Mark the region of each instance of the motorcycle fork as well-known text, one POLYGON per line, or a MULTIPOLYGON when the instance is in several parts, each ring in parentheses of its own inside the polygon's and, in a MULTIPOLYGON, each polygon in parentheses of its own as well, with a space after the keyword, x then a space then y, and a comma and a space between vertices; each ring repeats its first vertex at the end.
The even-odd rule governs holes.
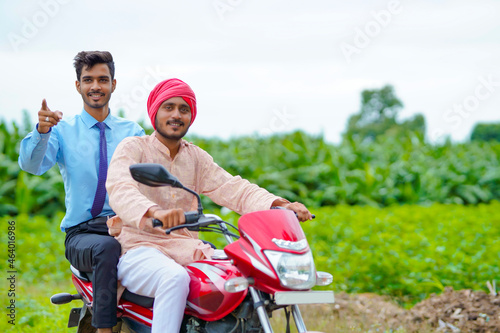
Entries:
POLYGON ((301 315, 300 309, 299 309, 298 305, 294 304, 296 305, 291 305, 292 311, 292 315, 294 319, 296 326, 297 329, 299 333, 307 332, 307 330, 305 324, 301 315))
POLYGON ((273 333, 273 331, 266 310, 265 306, 265 302, 261 296, 259 292, 252 287, 249 287, 249 290, 254 303, 254 308, 257 312, 260 322, 264 331, 264 333, 273 333))

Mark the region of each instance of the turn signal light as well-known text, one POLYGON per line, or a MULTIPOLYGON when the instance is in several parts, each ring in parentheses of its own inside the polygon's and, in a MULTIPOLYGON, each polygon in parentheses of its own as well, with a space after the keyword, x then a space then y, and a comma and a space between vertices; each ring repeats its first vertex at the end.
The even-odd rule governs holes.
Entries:
POLYGON ((333 281, 333 277, 330 273, 318 271, 316 274, 316 285, 319 286, 325 286, 331 284, 333 281))
POLYGON ((224 287, 225 290, 230 293, 237 293, 246 290, 249 286, 248 280, 246 278, 242 277, 236 277, 225 282, 224 287))

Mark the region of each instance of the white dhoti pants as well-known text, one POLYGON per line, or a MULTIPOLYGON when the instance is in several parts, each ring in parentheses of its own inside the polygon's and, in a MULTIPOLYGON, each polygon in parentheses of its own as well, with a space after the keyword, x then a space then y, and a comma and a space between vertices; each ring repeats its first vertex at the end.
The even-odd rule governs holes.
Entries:
POLYGON ((190 278, 185 268, 166 256, 157 249, 149 247, 141 247, 129 251, 120 258, 118 265, 118 278, 123 286, 132 292, 141 295, 155 298, 153 309, 152 333, 169 332, 179 332, 188 295, 190 278))

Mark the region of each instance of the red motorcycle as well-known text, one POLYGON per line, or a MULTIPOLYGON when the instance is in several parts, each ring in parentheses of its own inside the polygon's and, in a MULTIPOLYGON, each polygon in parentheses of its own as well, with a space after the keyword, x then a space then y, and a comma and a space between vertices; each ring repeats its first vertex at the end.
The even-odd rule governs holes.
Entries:
MULTIPOLYGON (((183 189, 195 195, 198 200, 198 211, 186 213, 186 223, 166 230, 167 234, 175 229, 186 228, 193 231, 208 231, 223 234, 228 243, 223 250, 215 250, 214 256, 210 259, 197 261, 185 266, 191 278, 190 288, 181 330, 186 333, 273 332, 269 319, 274 311, 284 309, 287 321, 285 330, 289 333, 291 312, 298 332, 307 332, 298 304, 334 303, 333 291, 310 291, 313 286, 325 286, 332 282, 332 274, 316 271, 311 250, 296 215, 291 210, 275 209, 244 214, 239 220, 237 228, 215 215, 203 213, 200 197, 197 193, 185 187, 160 164, 137 164, 130 167, 133 178, 139 182, 151 186, 171 186, 183 189), (234 231, 230 231, 227 226, 239 232, 239 237, 234 231)), ((151 332, 153 298, 138 295, 125 290, 118 306, 118 325, 113 329, 117 332, 131 332, 136 333, 151 332)), ((52 296, 50 301, 55 304, 64 304, 76 299, 81 299, 84 303, 82 308, 71 309, 68 327, 78 327, 78 332, 96 332, 90 324, 92 313, 92 273, 80 272, 71 266, 73 283, 79 293, 75 295, 65 293, 52 296)), ((161 226, 161 221, 153 220, 154 226, 161 226)))

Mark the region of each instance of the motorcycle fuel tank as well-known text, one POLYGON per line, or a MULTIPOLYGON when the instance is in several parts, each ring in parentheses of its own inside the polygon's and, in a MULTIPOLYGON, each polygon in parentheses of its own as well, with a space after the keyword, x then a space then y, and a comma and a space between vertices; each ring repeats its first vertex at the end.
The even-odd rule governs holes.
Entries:
POLYGON ((218 320, 224 317, 236 308, 246 296, 247 290, 235 293, 229 293, 223 288, 226 281, 233 278, 242 276, 238 269, 231 264, 230 260, 205 260, 195 262, 186 266, 191 279, 187 303, 186 314, 195 315, 204 320, 211 321, 218 320))

